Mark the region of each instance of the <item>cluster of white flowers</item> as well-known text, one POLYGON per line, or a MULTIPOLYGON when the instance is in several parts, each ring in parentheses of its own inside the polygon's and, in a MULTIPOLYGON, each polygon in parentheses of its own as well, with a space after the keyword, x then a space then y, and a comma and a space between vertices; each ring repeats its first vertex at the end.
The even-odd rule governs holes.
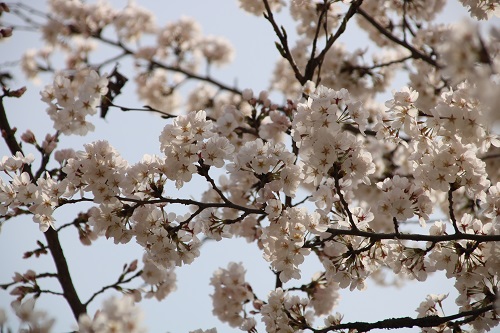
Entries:
POLYGON ((305 0, 307 1, 291 1, 290 6, 290 13, 292 17, 297 23, 297 33, 312 39, 317 33, 320 36, 327 34, 335 28, 336 28, 339 22, 340 14, 340 9, 337 4, 327 3, 324 4, 314 1, 305 0), (321 7, 326 6, 326 13, 320 23, 318 19, 318 15, 323 8, 321 7), (318 23, 322 27, 318 28, 318 23), (329 30, 323 28, 327 26, 329 30))
POLYGON ((207 36, 201 39, 198 46, 203 56, 209 64, 214 64, 220 66, 229 63, 233 60, 234 55, 234 51, 230 42, 226 39, 221 37, 215 36, 207 36))
POLYGON ((485 210, 484 215, 492 219, 497 227, 498 229, 500 226, 500 182, 495 183, 497 184, 491 186, 488 191, 488 196, 487 194, 486 200, 482 206, 485 210))
MULTIPOLYGON (((460 307, 460 311, 465 311, 472 310, 490 302, 493 299, 498 299, 498 292, 500 285, 499 276, 500 273, 498 256, 500 253, 500 247, 496 244, 490 244, 485 247, 485 252, 489 252, 492 254, 484 258, 480 257, 467 258, 467 254, 464 255, 469 262, 463 262, 463 269, 457 276, 455 286, 459 293, 456 303, 460 307), (474 269, 466 268, 473 261, 475 261, 474 269), (484 266, 478 262, 483 259, 484 266)), ((485 313, 471 324, 476 331, 489 331, 498 324, 498 310, 485 313)), ((461 249, 462 250, 468 251, 469 248, 461 249)))
POLYGON ((53 84, 47 85, 41 93, 42 100, 49 105, 47 112, 54 123, 54 128, 64 134, 69 135, 74 134, 81 135, 85 135, 90 131, 94 131, 94 125, 87 120, 87 116, 96 114, 96 108, 100 102, 102 96, 106 94, 108 90, 108 81, 105 75, 101 76, 95 71, 92 70, 85 74, 85 81, 76 90, 69 77, 62 74, 57 75, 54 80, 53 84))
POLYGON ((145 290, 146 294, 145 295, 146 298, 151 298, 153 297, 160 301, 167 297, 170 293, 176 290, 176 275, 173 268, 167 268, 161 267, 157 265, 145 255, 143 258, 144 265, 143 267, 141 276, 145 283, 149 288, 145 290))
POLYGON ((41 231, 46 231, 49 227, 53 227, 54 219, 52 215, 55 208, 59 203, 60 198, 68 195, 66 187, 68 183, 66 180, 57 182, 49 177, 42 177, 37 180, 37 183, 33 183, 28 173, 24 171, 24 165, 29 165, 35 160, 33 155, 24 156, 19 152, 14 156, 10 157, 4 156, 0 164, 0 170, 6 173, 11 179, 8 183, 0 178, 0 214, 7 215, 19 207, 23 206, 28 207, 33 216, 33 220, 38 223, 41 231))
MULTIPOLYGON (((265 6, 263 2, 259 0, 238 0, 240 4, 240 7, 247 12, 257 16, 261 16, 264 12, 266 12, 265 6)), ((272 0, 268 1, 270 7, 273 12, 279 12, 285 3, 285 1, 283 0, 272 0)))
POLYGON ((337 283, 328 283, 321 279, 321 274, 316 273, 313 277, 313 281, 312 286, 313 286, 312 295, 308 295, 311 299, 310 304, 313 308, 316 316, 328 315, 338 303, 340 298, 339 292, 338 294, 339 287, 337 283))
POLYGON ((300 150, 300 155, 302 163, 302 171, 305 183, 312 183, 316 186, 323 182, 325 178, 331 177, 333 173, 338 173, 336 177, 351 180, 351 186, 355 188, 360 181, 366 184, 370 183, 368 176, 376 171, 370 153, 363 149, 363 144, 354 134, 341 130, 343 124, 351 124, 357 126, 362 133, 365 129, 368 115, 359 102, 352 100, 347 90, 336 91, 319 85, 310 95, 305 103, 299 103, 292 125, 292 136, 300 150))
POLYGON ((425 226, 425 221, 429 219, 429 214, 432 213, 432 203, 430 199, 423 190, 422 188, 418 188, 407 178, 396 175, 391 179, 387 177, 384 181, 377 184, 378 188, 384 192, 383 198, 377 207, 381 213, 395 218, 399 221, 404 221, 410 218, 415 214, 418 214, 421 225, 425 226))
MULTIPOLYGON (((443 93, 435 108, 431 110, 433 118, 433 125, 437 130, 437 134, 443 136, 452 138, 457 135, 464 144, 473 143, 484 152, 489 149, 492 140, 486 140, 486 135, 489 130, 486 126, 486 122, 484 118, 484 106, 480 104, 478 100, 470 96, 469 85, 462 83, 454 90, 450 89, 449 91, 443 93)), ((494 142, 498 145, 500 142, 494 142)))
POLYGON ((300 279, 300 271, 299 267, 303 262, 305 257, 310 253, 310 249, 303 248, 306 238, 307 233, 317 234, 326 231, 326 225, 320 221, 318 213, 308 214, 306 208, 288 208, 276 219, 271 221, 269 226, 264 228, 262 237, 261 237, 264 249, 264 257, 267 261, 271 262, 271 266, 278 272, 280 272, 279 277, 282 282, 286 282, 292 279, 300 279))
POLYGON ((167 72, 161 69, 156 70, 148 73, 141 73, 136 76, 135 79, 137 86, 136 92, 140 99, 146 103, 150 107, 154 109, 171 113, 176 113, 181 103, 181 98, 178 92, 172 88, 174 86, 180 82, 181 78, 178 74, 171 77, 167 76, 167 72))
POLYGON ((124 296, 120 298, 113 297, 105 300, 101 309, 95 314, 93 318, 86 314, 79 317, 78 324, 78 333, 104 333, 121 332, 140 333, 146 332, 145 328, 142 327, 143 314, 140 308, 135 306, 133 298, 130 296, 124 296))
POLYGON ((447 143, 441 142, 434 142, 426 146, 426 154, 421 157, 419 152, 414 154, 415 160, 417 164, 414 175, 417 182, 426 188, 442 191, 448 191, 451 183, 458 187, 465 186, 465 189, 471 197, 484 199, 485 193, 490 184, 485 171, 485 163, 476 156, 474 146, 466 146, 455 140, 453 140, 447 143))
POLYGON ((407 146, 402 132, 413 138, 410 143, 408 148, 409 172, 413 173, 415 184, 425 189, 448 191, 453 183, 453 191, 463 186, 470 197, 484 199, 486 191, 490 185, 486 171, 486 163, 478 158, 479 153, 485 153, 492 145, 499 146, 500 142, 485 125, 482 117, 481 108, 476 99, 471 98, 464 85, 459 85, 457 90, 450 90, 442 94, 441 99, 434 108, 427 113, 421 114, 415 104, 419 94, 412 89, 406 88, 394 94, 394 99, 385 103, 390 108, 388 113, 380 120, 376 126, 378 130, 377 137, 390 139, 407 146))
POLYGON ((48 66, 48 61, 53 49, 51 46, 47 46, 41 49, 30 49, 26 51, 23 55, 21 59, 21 68, 23 72, 27 77, 31 79, 35 79, 39 73, 41 64, 37 62, 37 60, 41 60, 42 64, 48 66))
POLYGON ((76 157, 68 159, 66 164, 62 170, 67 176, 68 181, 72 184, 74 193, 81 191, 82 193, 91 192, 96 203, 111 204, 115 203, 117 199, 115 197, 120 194, 120 186, 124 178, 124 172, 129 165, 112 146, 106 141, 97 141, 93 143, 84 145, 85 150, 76 152, 76 157))
POLYGON ((196 235, 200 232, 195 231, 193 225, 180 224, 184 221, 182 216, 178 216, 174 213, 166 213, 162 207, 164 205, 147 205, 134 210, 133 214, 128 221, 133 224, 133 233, 138 243, 146 249, 149 259, 162 268, 168 269, 175 265, 190 264, 194 259, 200 255, 199 248, 202 244, 196 235))
POLYGON ((202 34, 200 25, 191 18, 183 17, 177 21, 169 23, 158 32, 158 37, 157 41, 159 47, 170 48, 180 54, 196 49, 196 44, 199 40, 202 34))
POLYGON ((418 131, 417 122, 417 118, 419 114, 418 110, 414 103, 418 99, 419 93, 407 87, 405 87, 398 92, 394 92, 394 99, 388 101, 385 105, 389 108, 386 112, 386 117, 390 119, 383 119, 383 123, 379 122, 378 131, 388 131, 393 133, 395 132, 398 136, 400 130, 402 130, 409 135, 415 135, 418 131), (390 120, 390 125, 384 125, 389 122, 390 120))
POLYGON ((139 6, 133 1, 129 1, 126 7, 122 10, 117 12, 113 21, 113 23, 117 31, 118 36, 127 41, 133 41, 137 40, 145 33, 155 33, 157 29, 154 15, 151 11, 139 6))
POLYGON ((165 155, 164 168, 169 179, 176 181, 176 186, 181 187, 184 182, 190 181, 192 176, 197 170, 195 164, 201 157, 205 164, 217 167, 223 167, 225 159, 228 159, 234 150, 234 147, 227 138, 220 136, 212 131, 212 122, 206 119, 206 111, 199 111, 197 112, 192 112, 185 116, 180 116, 175 119, 173 123, 166 125, 160 136, 160 149, 165 155))
MULTIPOLYGON (((444 311, 442 303, 448 296, 447 294, 442 294, 438 295, 432 294, 431 295, 427 295, 426 299, 422 302, 420 304, 416 311, 418 313, 417 317, 420 318, 428 316, 444 316, 444 311)), ((451 329, 445 324, 440 324, 442 325, 430 328, 423 328, 422 332, 428 333, 441 332, 451 332, 451 329)))
POLYGON ((306 298, 301 298, 289 294, 281 288, 278 288, 269 294, 267 303, 262 306, 261 309, 262 320, 266 326, 266 331, 271 333, 282 332, 291 333, 300 331, 304 324, 311 324, 313 319, 313 311, 305 309, 309 304, 309 300, 306 298))
POLYGON ((235 175, 240 175, 244 177, 251 177, 251 181, 259 192, 261 198, 266 200, 275 197, 272 193, 282 191, 286 196, 294 197, 300 182, 300 177, 297 166, 293 164, 294 160, 293 154, 289 152, 283 143, 265 142, 259 138, 255 140, 247 142, 239 149, 233 160, 234 163, 228 165, 228 170, 235 175))
POLYGON ((256 323, 254 317, 248 317, 243 308, 245 304, 254 300, 254 296, 251 287, 245 280, 245 270, 241 263, 230 262, 227 269, 218 269, 211 279, 210 283, 214 288, 214 294, 211 295, 213 304, 213 314, 217 316, 222 322, 226 322, 232 327, 241 327, 245 331, 250 331, 252 327, 255 327, 256 323), (254 325, 249 325, 251 321, 254 325))
POLYGON ((472 17, 482 20, 489 19, 493 15, 500 17, 500 4, 495 0, 459 0, 465 7, 467 7, 472 17))
MULTIPOLYGON (((49 318, 47 312, 35 309, 36 298, 30 298, 22 302, 19 300, 14 301, 11 305, 20 321, 22 326, 26 326, 26 328, 18 330, 23 333, 25 329, 27 332, 48 333, 53 332, 52 328, 55 322, 55 319, 49 318)), ((0 323, 0 329, 4 330, 3 329, 2 323, 0 323)))
MULTIPOLYGON (((49 0, 49 9, 51 13, 58 13, 54 20, 63 22, 66 21, 70 21, 72 25, 72 29, 86 35, 97 34, 106 26, 112 22, 117 12, 109 3, 104 0, 102 0, 97 3, 85 3, 78 0, 49 0)), ((62 28, 58 33, 70 33, 72 32, 62 28)))
MULTIPOLYGON (((368 279, 389 268, 398 279, 425 281, 432 272, 441 271, 454 280, 461 312, 498 304, 500 281, 500 245, 489 240, 500 233, 500 173, 498 169, 499 140, 492 132, 499 102, 500 30, 494 27, 486 39, 477 28, 465 22, 459 29, 422 22, 432 20, 444 6, 444 0, 418 2, 365 0, 356 15, 375 43, 385 48, 381 54, 372 54, 372 63, 367 64, 368 50, 350 50, 336 42, 323 57, 318 37, 328 38, 344 17, 342 10, 355 2, 296 0, 288 4, 300 38, 276 68, 271 86, 291 97, 283 106, 273 103, 267 90, 255 95, 251 89, 227 88, 209 76, 210 65, 222 66, 232 60, 234 53, 229 41, 215 36, 204 36, 198 23, 187 16, 158 28, 151 13, 131 2, 122 10, 115 10, 105 1, 92 4, 76 0, 50 0, 51 15, 41 31, 49 47, 39 51, 28 51, 21 64, 30 79, 50 64, 49 56, 60 48, 67 54, 65 74, 58 73, 41 94, 57 133, 47 136, 40 146, 33 132, 27 130, 20 138, 48 157, 53 152, 59 167, 47 173, 29 171, 35 157, 18 153, 0 160, 0 169, 8 180, 0 179, 0 215, 9 218, 29 211, 43 232, 55 226, 54 211, 65 204, 90 201, 94 203, 77 227, 85 245, 101 235, 120 243, 137 242, 144 250, 141 288, 123 290, 130 294, 122 299, 111 298, 93 318, 83 314, 79 320, 79 332, 143 332, 140 313, 133 303, 144 297, 162 300, 176 289, 174 267, 192 263, 200 254, 202 240, 241 237, 257 244, 279 280, 277 286, 300 279, 306 255, 316 254, 324 269, 308 284, 287 289, 275 288, 264 302, 254 294, 242 264, 230 263, 227 269, 217 270, 211 280, 214 315, 231 326, 252 333, 256 331, 255 314, 260 314, 268 332, 295 332, 312 328, 315 316, 328 315, 339 299, 338 288, 365 289, 368 279), (60 133, 85 135, 95 127, 88 120, 110 88, 114 97, 112 78, 92 70, 88 60, 99 41, 124 50, 116 59, 131 55, 135 59, 137 94, 149 110, 163 112, 166 119, 183 105, 177 88, 193 78, 205 82, 189 95, 188 108, 195 110, 169 120, 159 137, 161 156, 145 155, 140 162, 130 166, 106 140, 84 145, 84 151, 55 150, 60 133), (409 70, 411 87, 400 88, 384 106, 375 102, 375 95, 386 90, 398 66, 409 70), (179 189, 199 175, 210 187, 197 198, 172 198, 168 184, 179 189), (434 208, 441 206, 448 217, 431 225, 428 235, 409 233, 405 222, 417 215, 423 228, 434 208), (145 34, 153 34, 153 45, 131 47, 145 34), (107 26, 114 26, 118 41, 107 39, 107 26), (184 205, 189 212, 182 216, 174 205, 184 205), (202 62, 208 67, 206 76, 197 73, 202 62), (315 203, 314 212, 303 206, 307 200, 315 203), (317 80, 302 85, 306 75, 317 80), (369 14, 377 24, 361 18, 369 14), (293 293, 305 292, 307 299, 293 293), (425 246, 417 239, 429 239, 425 246), (218 181, 212 177, 217 167, 218 181)), ((42 333, 51 329, 53 321, 35 310, 33 299, 13 304, 20 319, 42 333)), ((442 314, 442 303, 448 295, 429 295, 417 310, 419 318, 442 314)), ((462 1, 475 17, 486 18, 500 7, 490 0, 462 1)), ((490 311, 474 319, 469 325, 481 332, 498 325, 498 311, 490 311)), ((239 0, 241 9, 259 16, 267 12, 264 1, 239 0)), ((287 4, 284 0, 269 0, 269 8, 275 13, 287 4)), ((325 326, 340 324, 342 315, 327 316, 325 326)), ((451 328, 445 325, 423 330, 448 332, 451 328)), ((14 288, 13 295, 20 295, 24 286, 14 288)), ((278 47, 283 55, 289 46, 278 47)), ((0 329, 4 320, 0 311, 0 329)))
POLYGON ((329 241, 325 242, 324 250, 321 256, 321 261, 325 269, 327 282, 333 285, 337 285, 341 288, 345 288, 349 287, 351 291, 355 289, 364 290, 366 286, 365 279, 373 272, 374 272, 380 263, 376 263, 367 253, 361 252, 359 255, 354 252, 368 245, 367 241, 360 238, 346 236, 340 241, 329 241))

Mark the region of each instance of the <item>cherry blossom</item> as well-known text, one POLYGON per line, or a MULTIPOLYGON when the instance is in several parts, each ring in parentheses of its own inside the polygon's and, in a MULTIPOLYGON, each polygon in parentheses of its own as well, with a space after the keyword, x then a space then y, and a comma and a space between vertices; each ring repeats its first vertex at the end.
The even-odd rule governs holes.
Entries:
MULTIPOLYGON (((220 67, 230 64, 237 56, 229 38, 204 33, 199 22, 187 16, 158 25, 155 13, 131 0, 119 10, 104 0, 95 2, 48 0, 46 11, 25 3, 0 4, 0 15, 14 19, 20 27, 0 25, 1 42, 22 38, 22 30, 34 30, 44 46, 26 50, 16 65, 31 80, 48 81, 38 94, 41 105, 54 127, 43 133, 41 128, 19 130, 9 124, 11 101, 23 98, 32 91, 8 80, 10 67, 2 75, 0 126, 6 149, 0 161, 0 219, 2 223, 29 215, 43 239, 23 257, 51 256, 56 266, 54 271, 15 273, 11 282, 0 285, 16 299, 11 305, 23 328, 38 332, 50 332, 56 321, 34 303, 46 294, 56 295, 69 304, 78 332, 146 332, 139 303, 144 297, 164 301, 177 289, 177 272, 205 255, 207 241, 221 247, 231 238, 242 238, 254 246, 272 278, 265 291, 253 287, 252 268, 243 262, 218 263, 210 282, 213 315, 225 325, 247 332, 328 332, 419 327, 423 332, 492 331, 499 325, 498 308, 500 281, 500 141, 498 131, 500 29, 487 29, 477 20, 487 21, 500 10, 495 1, 460 1, 472 18, 447 26, 439 20, 447 1, 377 1, 235 0, 241 10, 269 24, 278 58, 266 89, 243 82, 218 80, 220 67), (446 276, 457 293, 454 310, 450 293, 423 295, 414 315, 369 322, 332 311, 341 303, 340 289, 347 292, 407 281, 425 283, 437 273, 446 276), (99 238, 140 248, 142 258, 128 261, 114 281, 83 300, 68 267, 70 258, 63 255, 67 227, 76 228, 80 243, 91 247, 99 238), (96 129, 99 116, 111 124, 120 111, 124 120, 130 111, 146 113, 162 126, 160 133, 140 133, 156 145, 134 162, 117 149, 122 142, 97 134, 81 146, 67 147, 68 135, 87 136, 96 129), (349 32, 356 23, 374 43, 352 47, 349 32), (114 292, 93 315, 90 310, 97 296, 114 292), (61 290, 45 286, 45 279, 56 279, 61 290), (77 213, 73 220, 60 217, 73 208, 77 213), (309 272, 308 263, 318 262, 319 272, 309 272), (294 23, 285 27, 285 16, 294 23)), ((5 312, 0 308, 0 331, 8 326, 5 312)), ((216 328, 200 328, 190 332, 217 332, 216 328)), ((260 79, 261 64, 250 64, 260 79)))

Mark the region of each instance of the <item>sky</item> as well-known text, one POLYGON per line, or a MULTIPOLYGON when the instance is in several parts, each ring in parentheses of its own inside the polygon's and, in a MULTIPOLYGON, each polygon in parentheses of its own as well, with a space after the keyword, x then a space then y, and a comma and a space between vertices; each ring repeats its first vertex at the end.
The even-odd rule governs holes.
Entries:
MULTIPOLYGON (((240 332, 220 322, 212 314, 210 278, 218 267, 226 268, 229 262, 243 262, 247 270, 246 279, 262 300, 274 286, 274 277, 255 244, 248 244, 242 239, 224 240, 220 242, 211 241, 202 246, 200 257, 191 265, 177 269, 177 290, 163 301, 147 300, 140 303, 145 315, 144 323, 150 332, 185 332, 199 328, 208 329, 216 326, 219 332, 240 332)), ((276 39, 268 22, 239 10, 237 0, 197 0, 169 1, 137 0, 136 2, 157 14, 157 23, 163 25, 184 15, 195 18, 201 25, 204 33, 224 36, 232 42, 236 51, 234 62, 230 66, 212 71, 214 77, 229 84, 235 83, 240 89, 251 88, 256 92, 268 88, 273 67, 279 56, 274 45, 276 39)), ((425 283, 408 283, 402 288, 379 288, 370 283, 365 291, 342 291, 340 305, 333 310, 344 314, 344 321, 376 321, 391 317, 416 316, 415 310, 428 293, 451 293, 445 305, 446 315, 455 312, 453 283, 442 276, 435 276, 425 283)), ((76 231, 69 227, 60 237, 78 293, 83 301, 104 284, 113 283, 121 272, 123 264, 142 257, 143 251, 137 244, 117 245, 103 238, 90 247, 83 247, 78 240, 76 231)), ((108 140, 131 164, 139 161, 144 154, 159 154, 158 136, 167 122, 156 115, 143 113, 124 113, 112 108, 105 120, 95 118, 96 131, 87 137, 63 137, 58 148, 82 149, 83 144, 102 139, 108 140)), ((22 253, 35 248, 36 239, 43 239, 36 224, 28 217, 21 217, 4 223, 0 236, 0 283, 9 282, 14 272, 24 272, 30 268, 39 273, 54 271, 50 256, 22 261, 22 253)), ((26 85, 28 89, 22 99, 4 101, 12 127, 16 125, 19 134, 30 128, 41 141, 46 133, 52 132, 51 123, 44 111, 46 106, 39 100, 39 92, 48 81, 48 76, 42 76, 43 84, 28 83, 17 70, 10 86, 14 88, 26 85)), ((56 321, 54 332, 66 332, 74 328, 74 321, 67 305, 59 296, 44 295, 37 303, 37 308, 46 310, 56 321)), ((36 34, 15 30, 13 39, 0 43, 1 62, 18 60, 24 49, 41 46, 36 34)), ((349 42, 348 48, 363 47, 367 44, 366 36, 358 30, 350 28, 341 41, 349 42)), ((456 21, 467 15, 458 2, 452 0, 439 20, 456 21)), ((84 205, 76 207, 65 207, 57 211, 57 225, 71 221, 79 211, 86 210, 84 205)), ((311 254, 304 266, 304 282, 308 281, 314 272, 321 268, 311 254)), ((134 97, 132 88, 115 102, 128 106, 142 106, 134 97)), ((195 182, 184 189, 183 196, 208 188, 205 183, 195 182)), ((278 20, 294 38, 294 27, 287 15, 278 15, 278 20)), ((0 308, 8 309, 12 298, 7 292, 0 290, 0 308)), ((114 293, 110 292, 96 298, 89 308, 91 315, 100 306, 103 300, 114 293)), ((44 8, 46 2, 25 0, 21 2, 44 8)), ((114 7, 125 7, 126 0, 113 0, 114 7)), ((8 155, 6 144, 0 144, 0 155, 8 155)), ((17 331, 17 324, 12 313, 8 313, 13 328, 17 331)), ((403 78, 393 84, 399 88, 406 84, 403 78)), ((414 332, 418 330, 407 329, 399 332, 414 332)), ((259 331, 264 332, 263 325, 259 324, 259 331)), ((491 24, 500 24, 498 18, 491 24)), ((57 289, 55 284, 45 285, 57 289)), ((178 195, 174 190, 170 196, 178 195)))

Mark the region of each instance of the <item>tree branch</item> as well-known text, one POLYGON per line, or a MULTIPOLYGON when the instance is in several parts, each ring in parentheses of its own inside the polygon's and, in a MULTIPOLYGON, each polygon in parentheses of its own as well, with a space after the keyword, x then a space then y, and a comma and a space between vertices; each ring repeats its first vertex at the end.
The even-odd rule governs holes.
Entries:
POLYGON ((372 323, 362 322, 357 322, 335 325, 321 329, 308 328, 316 333, 323 333, 345 329, 356 330, 359 332, 367 332, 374 329, 392 329, 418 327, 436 327, 454 320, 457 319, 471 316, 475 318, 489 311, 493 310, 493 305, 489 305, 484 307, 468 311, 461 312, 453 315, 443 317, 437 316, 429 316, 418 318, 405 317, 388 319, 372 323))
POLYGON ((462 240, 472 240, 480 242, 495 242, 500 241, 500 234, 490 235, 472 234, 464 233, 456 234, 434 235, 415 234, 397 233, 384 233, 368 232, 360 230, 346 229, 340 229, 330 228, 326 231, 332 235, 327 240, 331 239, 336 236, 343 235, 350 235, 370 238, 375 241, 380 240, 395 240, 393 239, 406 240, 419 241, 440 242, 462 240))
POLYGON ((334 35, 328 38, 327 42, 324 48, 318 56, 310 59, 307 64, 303 78, 304 83, 301 80, 301 84, 305 84, 308 80, 312 80, 316 69, 319 66, 323 63, 324 58, 329 50, 335 42, 346 30, 348 21, 353 17, 355 13, 361 9, 360 7, 363 1, 364 0, 356 0, 352 2, 352 3, 344 17, 341 24, 334 35))
POLYGON ((272 25, 273 29, 280 41, 280 44, 276 43, 276 45, 282 57, 286 59, 290 65, 297 79, 302 85, 306 83, 307 79, 301 74, 299 69, 297 65, 294 60, 288 45, 287 35, 285 30, 283 27, 279 28, 275 20, 271 9, 267 0, 263 0, 267 13, 264 14, 264 16, 272 25))

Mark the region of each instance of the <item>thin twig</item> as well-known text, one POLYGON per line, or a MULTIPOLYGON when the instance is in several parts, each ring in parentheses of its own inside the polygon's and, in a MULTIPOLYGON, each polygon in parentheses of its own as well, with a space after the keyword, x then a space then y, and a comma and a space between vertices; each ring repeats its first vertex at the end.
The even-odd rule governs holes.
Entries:
POLYGON ((433 59, 428 55, 417 49, 405 41, 398 38, 391 33, 380 24, 366 12, 363 8, 359 7, 357 12, 363 17, 371 24, 383 35, 390 40, 397 44, 402 46, 411 52, 413 58, 420 59, 437 68, 441 68, 441 66, 433 59))
MULTIPOLYGON (((298 67, 289 48, 287 35, 285 30, 283 27, 279 28, 274 18, 274 16, 267 0, 263 0, 266 10, 264 16, 272 25, 273 29, 280 41, 280 48, 279 50, 282 57, 286 59, 290 65, 298 81, 303 84, 308 80, 305 80, 298 67)), ((276 44, 278 48, 278 44, 276 43, 276 44)))
POLYGON ((120 279, 116 282, 112 284, 103 287, 98 291, 94 293, 84 305, 87 306, 99 295, 105 292, 106 290, 111 289, 118 289, 119 286, 123 284, 127 283, 138 277, 142 274, 143 270, 139 270, 137 273, 130 277, 126 279, 122 280, 120 279))
POLYGON ((333 168, 334 168, 333 175, 335 183, 335 188, 339 197, 343 207, 348 217, 352 230, 358 231, 358 229, 354 221, 353 216, 349 208, 349 206, 344 197, 342 193, 341 188, 339 182, 340 177, 339 172, 340 171, 339 167, 336 163, 333 168))
MULTIPOLYGON (((191 79, 195 79, 204 82, 206 82, 218 87, 223 90, 231 92, 238 95, 243 93, 235 87, 231 87, 208 76, 202 76, 176 66, 170 66, 161 62, 155 60, 151 60, 150 63, 152 66, 161 68, 167 70, 184 74, 187 78, 191 79)), ((114 46, 119 48, 123 50, 123 55, 132 55, 136 53, 121 42, 114 41, 102 36, 92 36, 95 38, 106 44, 114 46)))

